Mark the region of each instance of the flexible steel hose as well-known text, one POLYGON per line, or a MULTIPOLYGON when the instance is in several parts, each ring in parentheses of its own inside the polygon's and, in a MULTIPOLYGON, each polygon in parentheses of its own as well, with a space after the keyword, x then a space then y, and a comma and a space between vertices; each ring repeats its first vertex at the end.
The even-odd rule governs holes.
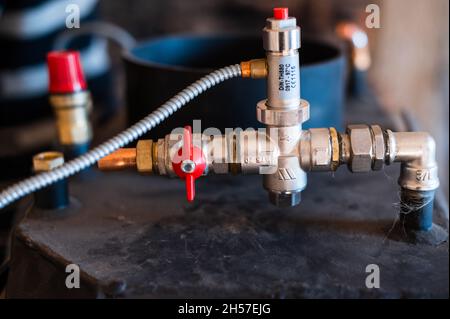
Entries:
POLYGON ((51 171, 39 174, 12 185, 4 190, 0 194, 0 209, 25 196, 67 177, 71 176, 92 165, 103 157, 124 146, 141 136, 156 126, 197 96, 212 87, 224 81, 241 75, 241 69, 239 64, 237 64, 219 69, 207 75, 190 85, 147 116, 135 124, 119 134, 82 155, 74 159, 51 171))

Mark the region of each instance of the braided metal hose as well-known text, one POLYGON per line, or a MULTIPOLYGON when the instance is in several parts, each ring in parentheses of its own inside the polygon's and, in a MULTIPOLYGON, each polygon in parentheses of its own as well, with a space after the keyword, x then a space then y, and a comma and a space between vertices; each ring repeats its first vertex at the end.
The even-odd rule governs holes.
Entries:
POLYGON ((82 155, 74 159, 51 171, 42 173, 26 179, 7 188, 0 193, 0 209, 25 196, 67 177, 71 176, 92 165, 103 157, 124 146, 146 133, 159 124, 194 98, 208 89, 224 81, 241 75, 241 69, 239 63, 219 69, 207 75, 190 85, 147 116, 135 124, 119 134, 82 155))

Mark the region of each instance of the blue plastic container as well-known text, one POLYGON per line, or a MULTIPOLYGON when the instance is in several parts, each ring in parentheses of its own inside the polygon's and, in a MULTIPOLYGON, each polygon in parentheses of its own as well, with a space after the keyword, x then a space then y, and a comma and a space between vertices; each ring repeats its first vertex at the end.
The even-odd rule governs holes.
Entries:
MULTIPOLYGON (((159 38, 143 42, 124 54, 126 69, 127 89, 126 93, 129 124, 135 123, 195 80, 217 68, 255 58, 261 58, 265 56, 260 36, 238 35, 189 35, 159 38)), ((199 97, 189 105, 177 112, 160 126, 150 132, 149 136, 153 138, 162 136, 168 133, 174 128, 190 124, 195 119, 202 119, 202 128, 215 127, 220 129, 240 127, 263 127, 256 119, 256 103, 266 97, 266 87, 265 80, 233 79, 218 86, 199 97)), ((346 63, 344 57, 339 49, 327 43, 303 39, 300 51, 301 73, 301 96, 311 103, 311 117, 304 127, 342 127, 342 118, 344 103, 346 63)))

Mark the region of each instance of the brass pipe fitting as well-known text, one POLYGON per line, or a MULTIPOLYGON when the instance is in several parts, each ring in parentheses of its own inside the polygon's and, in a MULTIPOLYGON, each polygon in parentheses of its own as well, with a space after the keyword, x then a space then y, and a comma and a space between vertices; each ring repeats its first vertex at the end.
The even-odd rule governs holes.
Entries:
POLYGON ((137 144, 135 153, 136 159, 136 167, 138 171, 143 174, 151 174, 153 171, 153 162, 155 158, 153 155, 153 140, 139 140, 137 144))
POLYGON ((48 152, 44 152, 37 154, 33 157, 33 170, 35 173, 46 172, 50 171, 54 169, 63 165, 64 163, 64 158, 63 154, 59 152, 49 151, 48 152))
POLYGON ((139 140, 137 144, 136 148, 122 148, 100 159, 97 164, 99 169, 103 171, 115 171, 135 168, 139 173, 146 174, 157 173, 157 144, 150 140, 139 140))
POLYGON ((254 60, 245 61, 241 62, 241 73, 242 78, 248 78, 259 79, 266 78, 268 74, 268 69, 266 59, 252 59, 254 60))
POLYGON ((92 129, 89 120, 89 116, 92 106, 91 98, 89 92, 85 91, 81 91, 73 94, 52 94, 50 97, 50 101, 56 117, 56 123, 58 134, 58 138, 61 145, 75 145, 88 143, 92 137, 92 129))
MULTIPOLYGON (((68 184, 66 179, 62 179, 57 182, 46 187, 40 190, 34 194, 35 204, 39 209, 50 210, 54 210, 68 206, 70 201, 69 198, 68 184)), ((64 164, 64 155, 59 152, 49 151, 36 154, 33 158, 33 170, 35 174, 49 172, 56 169, 64 164)))

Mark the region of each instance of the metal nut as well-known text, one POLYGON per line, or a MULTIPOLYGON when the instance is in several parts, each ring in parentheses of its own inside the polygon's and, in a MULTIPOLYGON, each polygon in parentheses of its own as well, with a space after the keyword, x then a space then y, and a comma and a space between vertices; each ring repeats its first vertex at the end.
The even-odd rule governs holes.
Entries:
POLYGON ((383 168, 385 161, 386 148, 385 143, 384 135, 382 130, 380 126, 378 125, 371 125, 372 136, 373 140, 373 146, 374 150, 373 151, 374 157, 372 167, 373 170, 380 170, 383 168))
POLYGON ((50 171, 64 164, 64 158, 62 153, 50 151, 51 152, 43 152, 38 154, 33 157, 33 168, 35 172, 45 172, 50 171))
POLYGON ((136 147, 136 162, 137 170, 141 173, 152 173, 153 165, 152 150, 153 152, 153 144, 152 140, 139 140, 136 147))
POLYGON ((292 17, 284 20, 270 19, 266 19, 266 26, 263 30, 263 46, 266 51, 276 51, 295 50, 300 48, 301 44, 300 28, 296 24, 296 19, 292 17))
POLYGON ((311 142, 311 161, 312 169, 316 171, 327 171, 331 169, 332 165, 332 150, 330 140, 330 136, 329 129, 325 128, 315 128, 309 130, 311 135, 310 134, 311 142))
POLYGON ((280 126, 292 126, 300 124, 305 122, 309 120, 310 114, 310 108, 309 104, 306 100, 302 100, 298 108, 292 109, 281 109, 283 110, 267 108, 266 104, 266 100, 261 100, 257 105, 257 117, 258 121, 262 123, 267 125, 280 126))
POLYGON ((269 201, 276 206, 279 207, 283 208, 288 207, 292 207, 297 205, 300 204, 301 200, 301 192, 277 192, 269 191, 269 201))
POLYGON ((351 154, 350 158, 349 167, 352 172, 367 172, 371 171, 372 165, 372 153, 373 149, 372 144, 372 135, 369 126, 365 125, 349 125, 347 129, 350 139, 350 148, 351 154))

